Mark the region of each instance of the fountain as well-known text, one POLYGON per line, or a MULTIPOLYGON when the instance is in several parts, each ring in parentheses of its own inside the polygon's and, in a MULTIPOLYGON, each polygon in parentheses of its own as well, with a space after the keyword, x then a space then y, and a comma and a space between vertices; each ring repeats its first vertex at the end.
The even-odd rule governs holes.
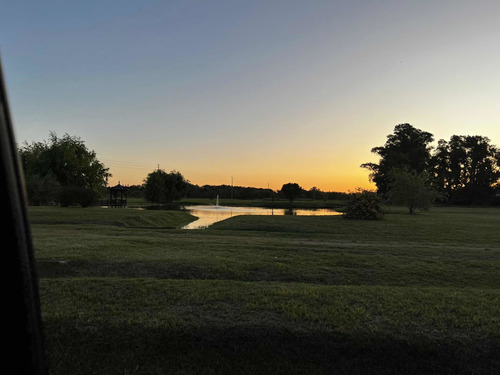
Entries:
POLYGON ((198 217, 198 219, 183 227, 183 229, 195 229, 206 228, 216 222, 227 219, 234 216, 243 215, 284 215, 288 214, 311 215, 340 215, 340 213, 328 209, 310 210, 296 210, 274 209, 259 207, 244 207, 222 206, 219 205, 219 196, 217 193, 216 198, 215 205, 210 205, 188 206, 184 208, 194 216, 198 217))
MULTIPOLYGON (((219 206, 218 198, 216 201, 217 205, 195 206, 188 206, 184 208, 194 216, 198 217, 198 220, 196 220, 183 227, 183 229, 195 229, 206 228, 216 222, 224 220, 234 216, 245 215, 290 215, 292 213, 288 209, 265 208, 259 207, 245 207, 219 206)), ((293 215, 306 215, 310 216, 315 215, 321 216, 330 215, 340 215, 342 213, 327 209, 306 210, 308 209, 299 209, 292 212, 293 215)))

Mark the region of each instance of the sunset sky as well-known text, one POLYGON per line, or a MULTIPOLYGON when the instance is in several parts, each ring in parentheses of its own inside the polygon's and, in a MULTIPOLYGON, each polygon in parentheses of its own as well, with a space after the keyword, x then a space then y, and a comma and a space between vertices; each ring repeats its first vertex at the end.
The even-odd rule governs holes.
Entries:
POLYGON ((484 135, 500 146, 500 1, 354 1, 161 1, 3 1, 0 13, 0 48, 18 143, 47 140, 51 131, 80 137, 114 175, 109 184, 139 184, 153 169, 178 170, 194 184, 231 184, 231 176, 236 186, 270 187, 277 191, 284 183, 295 182, 308 189, 314 186, 326 191, 344 191, 371 187, 367 171, 359 167, 363 162, 377 161, 370 148, 383 145, 396 124, 407 123, 447 140, 452 135, 484 135))

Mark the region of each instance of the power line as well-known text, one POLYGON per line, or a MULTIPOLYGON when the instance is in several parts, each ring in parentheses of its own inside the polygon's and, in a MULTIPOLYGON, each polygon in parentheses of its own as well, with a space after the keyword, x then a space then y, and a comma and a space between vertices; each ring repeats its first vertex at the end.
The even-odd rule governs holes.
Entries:
POLYGON ((126 161, 122 160, 106 159, 100 159, 104 162, 108 162, 114 164, 124 164, 128 166, 137 166, 152 167, 155 165, 152 163, 145 163, 126 161))

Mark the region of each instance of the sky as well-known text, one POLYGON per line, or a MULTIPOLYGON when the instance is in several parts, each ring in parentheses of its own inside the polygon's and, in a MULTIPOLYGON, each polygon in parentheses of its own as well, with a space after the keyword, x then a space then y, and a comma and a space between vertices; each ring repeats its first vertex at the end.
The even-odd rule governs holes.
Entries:
POLYGON ((383 145, 397 124, 407 123, 435 135, 435 139, 448 139, 453 135, 487 135, 493 144, 500 145, 500 2, 448 0, 392 1, 272 1, 152 1, 148 0, 92 1, 0 1, 0 49, 17 143, 48 140, 50 132, 80 137, 114 175, 108 183, 139 184, 156 168, 180 171, 191 183, 279 188, 285 183, 296 182, 307 190, 314 186, 326 191, 352 191, 358 188, 374 188, 361 164, 378 160, 370 149, 383 145))

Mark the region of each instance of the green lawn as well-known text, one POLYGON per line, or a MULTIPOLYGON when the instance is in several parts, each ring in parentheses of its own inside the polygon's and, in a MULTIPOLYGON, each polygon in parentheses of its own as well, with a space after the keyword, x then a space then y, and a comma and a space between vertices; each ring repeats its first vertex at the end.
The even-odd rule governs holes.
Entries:
POLYGON ((337 216, 319 217, 280 216, 239 216, 199 231, 176 229, 193 219, 186 212, 121 209, 33 207, 29 210, 40 279, 42 308, 52 374, 283 373, 500 373, 500 210, 493 208, 438 208, 411 216, 398 209, 391 209, 383 221, 349 221, 337 216))

